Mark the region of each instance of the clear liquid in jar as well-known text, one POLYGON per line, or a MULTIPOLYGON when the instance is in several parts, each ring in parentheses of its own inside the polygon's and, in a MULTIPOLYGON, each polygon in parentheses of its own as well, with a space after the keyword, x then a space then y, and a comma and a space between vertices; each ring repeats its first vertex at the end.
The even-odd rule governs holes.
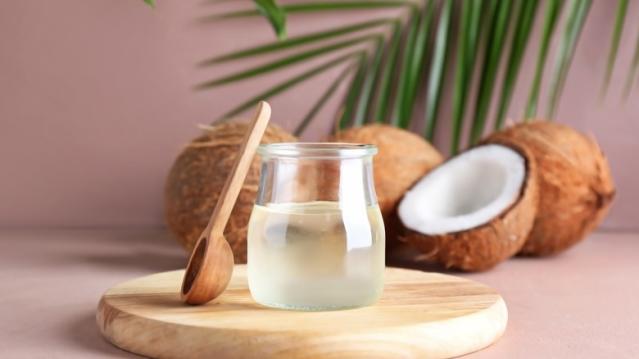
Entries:
POLYGON ((385 244, 383 221, 378 206, 369 206, 365 208, 341 208, 337 202, 315 201, 317 202, 270 204, 266 206, 255 205, 252 213, 248 231, 248 275, 250 291, 256 301, 267 306, 303 310, 325 310, 358 307, 372 304, 382 295, 383 283, 385 244))

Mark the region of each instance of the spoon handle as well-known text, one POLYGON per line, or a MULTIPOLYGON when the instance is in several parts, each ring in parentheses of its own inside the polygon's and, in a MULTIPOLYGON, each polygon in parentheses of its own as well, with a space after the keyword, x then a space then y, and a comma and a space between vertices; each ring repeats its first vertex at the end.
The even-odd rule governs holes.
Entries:
POLYGON ((216 206, 207 227, 207 231, 213 236, 222 236, 227 223, 251 165, 254 156, 269 122, 271 114, 271 108, 267 102, 260 101, 253 121, 250 123, 238 154, 238 158, 235 163, 218 199, 216 206))

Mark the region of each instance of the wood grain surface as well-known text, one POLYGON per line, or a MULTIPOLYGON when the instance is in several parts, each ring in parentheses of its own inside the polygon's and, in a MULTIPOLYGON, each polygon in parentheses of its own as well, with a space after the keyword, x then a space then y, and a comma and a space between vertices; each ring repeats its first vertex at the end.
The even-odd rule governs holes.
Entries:
POLYGON ((266 308, 253 301, 248 290, 245 266, 236 266, 232 279, 226 291, 214 301, 202 306, 186 306, 180 300, 180 287, 183 271, 164 272, 128 281, 109 289, 101 299, 96 316, 99 327, 105 337, 115 345, 129 351, 151 357, 164 358, 437 358, 458 356, 484 348, 497 340, 505 330, 507 319, 507 309, 501 296, 492 289, 482 284, 455 276, 392 268, 386 268, 384 294, 376 305, 358 309, 324 312, 298 312, 266 308))

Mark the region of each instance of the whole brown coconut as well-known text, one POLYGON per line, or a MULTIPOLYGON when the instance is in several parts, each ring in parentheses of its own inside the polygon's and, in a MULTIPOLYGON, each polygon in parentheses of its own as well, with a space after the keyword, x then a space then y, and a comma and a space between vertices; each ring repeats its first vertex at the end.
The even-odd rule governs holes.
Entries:
MULTIPOLYGON (((467 271, 481 271, 490 269, 519 252, 528 237, 533 225, 538 204, 539 192, 536 176, 537 169, 534 161, 529 160, 532 155, 525 149, 518 145, 508 146, 524 158, 525 162, 525 178, 516 201, 500 214, 489 221, 477 227, 466 230, 436 235, 429 235, 421 233, 403 226, 403 232, 399 239, 409 244, 421 252, 418 259, 438 263, 446 267, 467 271)), ((431 201, 435 199, 424 197, 423 201, 431 201)), ((443 169, 445 164, 438 168, 443 169)))
MULTIPOLYGON (((247 129, 247 125, 243 123, 223 123, 207 129, 205 134, 195 139, 179 154, 170 171, 165 185, 165 216, 168 226, 183 246, 190 251, 206 226, 216 204, 220 193, 236 159, 240 144, 247 129)), ((236 263, 246 263, 246 235, 248 223, 258 189, 260 164, 256 155, 249 171, 225 231, 225 236, 233 251, 236 263)), ((295 137, 275 125, 269 125, 261 143, 286 142, 296 141, 295 137)))
POLYGON ((529 150, 537 164, 540 193, 539 205, 533 229, 520 253, 531 255, 549 255, 557 253, 579 242, 601 222, 607 213, 616 192, 608 163, 596 141, 567 126, 545 121, 536 121, 531 123, 520 124, 491 135, 485 142, 521 146, 529 150))
POLYGON ((385 221, 387 237, 387 243, 392 245, 398 225, 396 215, 396 207, 405 192, 419 179, 432 169, 443 161, 443 156, 429 143, 421 137, 408 131, 388 125, 373 124, 346 130, 336 134, 329 140, 339 142, 375 144, 378 148, 378 153, 374 158, 374 178, 376 194, 381 212, 385 221))

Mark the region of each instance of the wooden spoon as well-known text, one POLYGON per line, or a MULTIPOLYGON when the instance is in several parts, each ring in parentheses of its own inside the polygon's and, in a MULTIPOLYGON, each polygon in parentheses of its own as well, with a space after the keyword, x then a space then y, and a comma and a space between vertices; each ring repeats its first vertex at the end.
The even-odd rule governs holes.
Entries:
POLYGON ((233 253, 223 234, 225 228, 246 176, 257 148, 266 129, 271 115, 271 109, 268 103, 261 101, 258 105, 257 112, 243 140, 238 157, 226 182, 210 220, 193 250, 184 277, 181 291, 182 299, 185 303, 197 305, 206 303, 220 295, 226 288, 231 277, 234 265, 233 253))

